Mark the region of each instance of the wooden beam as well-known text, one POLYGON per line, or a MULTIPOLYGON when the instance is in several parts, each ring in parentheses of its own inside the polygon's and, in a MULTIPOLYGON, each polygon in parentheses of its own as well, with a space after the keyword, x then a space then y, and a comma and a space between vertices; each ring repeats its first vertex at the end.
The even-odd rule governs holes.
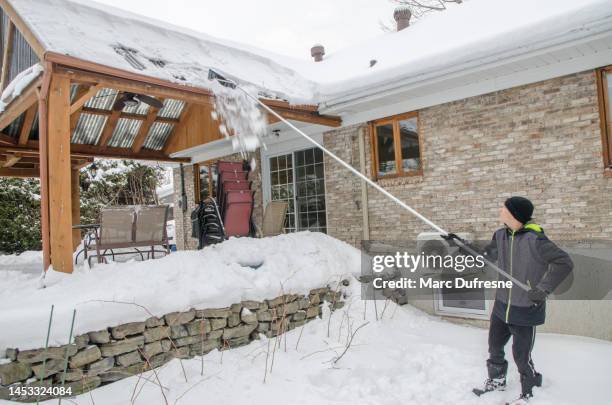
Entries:
POLYGON ((31 83, 22 93, 22 94, 10 102, 4 111, 0 115, 0 131, 7 127, 10 123, 16 119, 25 111, 37 102, 37 89, 41 83, 41 78, 31 83))
POLYGON ((52 76, 48 102, 48 146, 49 206, 51 253, 53 269, 60 272, 69 273, 73 272, 72 255, 72 208, 71 185, 70 144, 70 80, 65 77, 52 76))
MULTIPOLYGON (((111 116, 115 110, 108 110, 97 108, 83 107, 81 110, 82 113, 104 116, 111 116)), ((119 111, 119 118, 138 120, 144 121, 147 119, 147 115, 123 112, 119 111)), ((173 124, 178 124, 180 119, 160 117, 157 117, 155 121, 164 123, 173 124)))
MULTIPOLYGON (((148 95, 156 97, 174 99, 192 103, 203 104, 213 104, 213 96, 211 92, 205 89, 201 89, 164 81, 159 79, 131 73, 101 65, 93 64, 97 72, 71 68, 64 66, 59 66, 54 69, 55 74, 64 76, 69 78, 76 83, 97 83, 107 88, 112 88, 121 91, 148 95), (118 76, 112 76, 102 73, 110 70, 118 76)), ((47 58, 56 59, 52 53, 47 53, 47 58)), ((86 67, 91 64, 85 62, 86 67)), ((66 55, 61 55, 60 60, 66 55)))
POLYGON ((25 145, 29 139, 29 137, 33 124, 38 108, 37 103, 34 103, 31 107, 27 109, 25 115, 20 132, 18 142, 21 145, 25 145))
POLYGON ((15 10, 12 6, 9 1, 5 0, 0 0, 0 6, 8 16, 11 21, 16 27, 28 43, 34 52, 39 58, 42 61, 44 58, 45 49, 34 33, 30 30, 29 26, 25 23, 21 17, 15 10))
POLYGON ((94 145, 83 145, 71 144, 71 150, 72 156, 95 157, 121 159, 143 160, 167 162, 186 163, 190 162, 190 158, 171 158, 162 152, 153 150, 143 149, 139 152, 135 153, 129 148, 108 147, 101 149, 94 145))
POLYGON ((13 138, 5 134, 1 133, 0 134, 0 145, 14 145, 16 144, 16 140, 13 138))
POLYGON ((190 104, 186 104, 183 109, 183 110, 179 119, 179 123, 175 125, 172 131, 166 140, 163 148, 162 149, 165 154, 169 154, 169 149, 173 146, 175 139, 181 128, 185 126, 188 119, 193 110, 193 106, 190 104))
POLYGON ((277 108, 294 109, 300 111, 315 112, 319 111, 317 105, 299 104, 301 105, 293 105, 288 102, 283 100, 269 99, 260 99, 262 103, 271 108, 277 108))
MULTIPOLYGON (((295 109, 275 107, 270 107, 285 119, 333 127, 339 127, 343 124, 341 118, 336 116, 322 115, 315 112, 306 112, 295 109)), ((272 124, 280 121, 277 117, 271 114, 268 114, 268 124, 272 124)))
MULTIPOLYGON (((6 146, 0 145, 0 154, 12 154, 19 153, 23 156, 39 156, 38 146, 35 149, 28 145, 24 146, 18 145, 6 146)), ((37 145, 38 145, 38 141, 29 141, 28 143, 36 142, 37 145)))
POLYGON ((52 67, 50 63, 44 61, 44 72, 41 81, 40 91, 37 91, 39 119, 39 144, 36 149, 40 151, 39 160, 40 185, 41 225, 41 234, 43 257, 43 271, 45 272, 49 269, 51 262, 49 203, 48 161, 48 95, 50 87, 51 75, 52 67))
MULTIPOLYGON (((72 212, 71 211, 72 226, 80 224, 80 171, 77 169, 71 169, 71 206, 72 212)), ((72 251, 74 252, 81 243, 81 229, 72 229, 72 251)))
MULTIPOLYGON (((82 107, 80 109, 73 113, 71 113, 70 120, 70 135, 74 134, 74 132, 78 123, 81 111, 82 107)), ((86 85, 79 85, 76 93, 75 98, 78 99, 80 98, 87 93, 92 86, 86 85)))
POLYGON ((75 170, 79 170, 86 166, 90 164, 94 161, 94 158, 90 157, 86 158, 82 158, 74 159, 74 157, 73 156, 72 165, 72 169, 75 170))
POLYGON ((1 165, 5 168, 9 168, 13 166, 18 162, 21 160, 22 156, 19 154, 15 154, 13 155, 8 155, 6 161, 1 165))
POLYGON ((9 74, 11 63, 11 59, 13 50, 13 46, 15 30, 15 26, 12 21, 9 20, 9 24, 6 39, 4 45, 4 50, 2 60, 2 68, 0 80, 0 89, 3 90, 5 89, 8 82, 9 74))
POLYGON ((102 133, 98 142, 98 146, 101 148, 106 148, 108 143, 111 138, 118 121, 121 115, 121 111, 112 111, 112 112, 105 123, 102 133))
POLYGON ((77 96, 76 100, 71 104, 70 108, 70 112, 71 116, 81 109, 87 101, 88 101, 100 91, 104 87, 96 83, 96 85, 91 86, 82 94, 77 96))
POLYGON ((0 177, 28 178, 35 178, 39 177, 39 169, 35 168, 30 169, 18 168, 0 168, 0 177))
MULTIPOLYGON (((96 157, 114 159, 126 159, 181 163, 190 163, 190 158, 172 158, 161 151, 143 149, 137 155, 129 148, 125 148, 111 147, 101 148, 95 145, 71 144, 70 151, 72 159, 79 160, 86 158, 96 157)), ((30 156, 39 156, 39 141, 29 141, 27 145, 23 146, 19 145, 11 146, 0 146, 0 153, 10 154, 17 153, 30 156)))
MULTIPOLYGON (((143 146, 150 129, 157 117, 158 113, 160 109, 153 107, 149 107, 148 112, 145 120, 141 124, 138 133, 133 141, 132 150, 135 154, 136 153, 140 152, 143 146)), ((163 103, 164 99, 159 99, 159 101, 163 103)))

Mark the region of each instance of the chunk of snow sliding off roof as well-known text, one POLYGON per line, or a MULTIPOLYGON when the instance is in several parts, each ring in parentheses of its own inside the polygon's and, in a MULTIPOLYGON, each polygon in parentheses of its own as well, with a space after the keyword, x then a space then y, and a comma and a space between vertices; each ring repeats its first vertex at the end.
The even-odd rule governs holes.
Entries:
POLYGON ((266 130, 267 123, 265 115, 255 100, 258 96, 258 92, 256 88, 252 86, 246 86, 239 88, 220 85, 217 85, 212 87, 215 95, 214 111, 211 114, 213 119, 219 123, 220 132, 228 139, 232 139, 232 144, 234 151, 239 151, 244 155, 248 152, 253 152, 262 145, 262 137, 266 130), (249 97, 250 94, 254 99, 249 97))

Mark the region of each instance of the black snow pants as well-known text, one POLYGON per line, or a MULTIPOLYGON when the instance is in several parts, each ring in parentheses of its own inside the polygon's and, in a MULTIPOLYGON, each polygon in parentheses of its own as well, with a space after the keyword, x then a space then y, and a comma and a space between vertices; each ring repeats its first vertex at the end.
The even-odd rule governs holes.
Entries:
POLYGON ((535 326, 523 326, 508 324, 494 314, 491 315, 488 341, 489 347, 489 357, 487 364, 489 378, 505 378, 508 366, 505 356, 504 348, 511 336, 513 337, 512 350, 514 359, 521 377, 521 382, 523 393, 531 393, 532 386, 541 386, 541 375, 535 371, 534 364, 531 357, 531 353, 534 345, 536 328, 535 326))

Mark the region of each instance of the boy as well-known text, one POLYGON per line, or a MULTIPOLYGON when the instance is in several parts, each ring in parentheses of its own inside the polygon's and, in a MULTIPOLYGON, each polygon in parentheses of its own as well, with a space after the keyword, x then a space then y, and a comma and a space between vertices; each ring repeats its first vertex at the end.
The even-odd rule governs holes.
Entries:
POLYGON ((525 197, 511 197, 506 200, 500 211, 500 220, 505 226, 495 232, 491 243, 486 249, 485 256, 488 260, 495 262, 503 269, 530 287, 530 291, 525 291, 520 287, 515 285, 510 289, 498 289, 491 317, 488 341, 490 357, 487 361, 488 378, 483 388, 472 390, 479 396, 487 392, 504 389, 506 385, 506 376, 508 365, 504 355, 504 345, 513 337, 512 349, 514 360, 519 371, 522 391, 520 397, 511 404, 524 404, 533 396, 532 387, 542 385, 542 375, 535 370, 531 355, 534 343, 536 326, 545 323, 545 302, 548 295, 569 275, 573 268, 573 264, 568 254, 559 248, 545 236, 542 228, 531 222, 534 205, 525 197))

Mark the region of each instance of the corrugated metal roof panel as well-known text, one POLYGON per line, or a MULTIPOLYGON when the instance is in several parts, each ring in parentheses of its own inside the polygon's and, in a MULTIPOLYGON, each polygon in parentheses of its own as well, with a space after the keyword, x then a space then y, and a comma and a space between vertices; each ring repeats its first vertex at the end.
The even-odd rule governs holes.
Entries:
POLYGON ((149 109, 149 105, 142 102, 139 102, 136 106, 132 107, 124 107, 123 112, 136 114, 145 115, 146 115, 149 109))
POLYGON ((15 79, 18 74, 40 61, 38 57, 18 29, 15 29, 12 44, 12 55, 9 64, 9 68, 8 83, 15 79))
POLYGON ((179 118, 185 104, 183 101, 171 99, 164 100, 164 105, 162 109, 158 113, 158 117, 177 119, 179 118))
POLYGON ((38 109, 37 111, 30 131, 29 138, 31 140, 38 140, 39 138, 39 126, 38 109))
POLYGON ((71 102, 74 102, 79 86, 78 84, 71 84, 70 89, 70 98, 71 102))
POLYGON ((2 132, 12 138, 17 139, 26 113, 22 113, 19 117, 12 121, 2 132))
POLYGON ((119 147, 126 148, 132 146, 133 141, 137 134, 142 123, 142 121, 122 118, 120 118, 117 123, 110 140, 108 145, 112 147, 119 147))
POLYGON ((93 145, 97 144, 105 124, 107 120, 107 116, 81 113, 76 127, 71 139, 71 143, 80 144, 86 144, 93 145))
POLYGON ((164 146, 167 139, 172 132, 174 124, 159 122, 155 122, 151 127, 144 143, 143 147, 147 149, 157 150, 161 150, 164 146))
POLYGON ((113 89, 104 88, 99 91, 96 95, 88 100, 85 104, 85 106, 91 108, 95 108, 109 110, 111 109, 115 101, 118 91, 113 89))

